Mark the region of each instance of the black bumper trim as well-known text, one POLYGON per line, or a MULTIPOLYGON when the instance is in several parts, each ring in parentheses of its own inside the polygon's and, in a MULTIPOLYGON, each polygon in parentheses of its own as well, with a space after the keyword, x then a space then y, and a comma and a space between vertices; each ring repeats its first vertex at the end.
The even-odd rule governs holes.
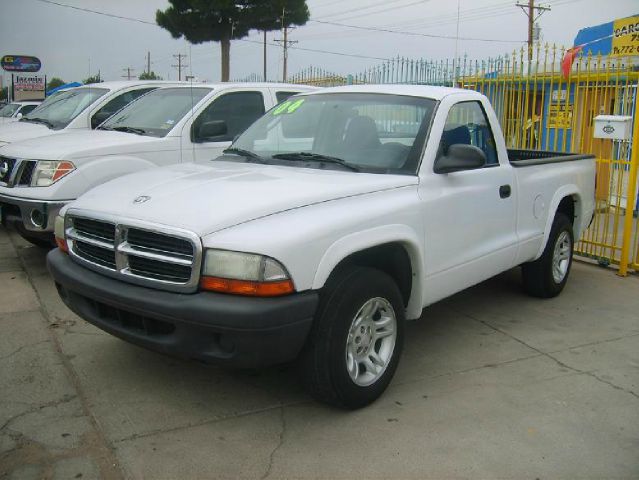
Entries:
POLYGON ((100 275, 77 264, 58 248, 48 253, 47 264, 62 298, 69 308, 84 319, 109 333, 130 342, 159 352, 237 367, 265 366, 289 361, 296 357, 306 341, 318 303, 318 292, 312 291, 274 298, 252 298, 206 292, 187 294, 168 292, 134 285, 100 275))

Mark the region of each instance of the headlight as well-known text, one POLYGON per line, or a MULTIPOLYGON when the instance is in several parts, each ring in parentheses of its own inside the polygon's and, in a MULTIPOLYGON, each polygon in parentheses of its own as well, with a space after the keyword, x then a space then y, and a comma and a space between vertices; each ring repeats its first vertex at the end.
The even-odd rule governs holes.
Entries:
POLYGON ((74 164, 68 161, 50 161, 38 160, 33 172, 30 185, 33 187, 35 186, 44 187, 51 185, 75 169, 74 164))
POLYGON ((223 250, 216 250, 210 249, 205 252, 204 264, 200 283, 200 287, 205 290, 253 296, 277 296, 292 293, 294 289, 291 279, 285 268, 277 260, 261 255, 223 250))

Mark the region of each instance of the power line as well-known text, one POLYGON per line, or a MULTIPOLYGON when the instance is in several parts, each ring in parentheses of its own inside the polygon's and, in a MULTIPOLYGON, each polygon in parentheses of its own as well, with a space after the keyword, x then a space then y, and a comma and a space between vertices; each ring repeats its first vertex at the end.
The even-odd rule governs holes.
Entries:
MULTIPOLYGON (((387 6, 391 4, 398 3, 405 1, 406 0, 393 0, 389 1, 387 0, 383 0, 380 2, 361 7, 346 10, 324 15, 318 19, 321 19, 338 16, 353 12, 357 12, 368 9, 377 7, 382 5, 387 6)), ((420 0, 420 2, 427 1, 429 0, 420 0)), ((402 8, 401 6, 396 8, 402 8)))
POLYGON ((356 29, 374 31, 386 33, 390 33, 403 35, 445 39, 452 40, 457 40, 455 39, 464 40, 485 42, 508 43, 524 43, 519 40, 504 40, 466 37, 460 37, 412 32, 404 31, 372 27, 367 27, 340 23, 327 21, 313 20, 309 20, 309 21, 322 24, 332 25, 346 27, 356 29))
POLYGON ((131 21, 156 26, 158 25, 154 22, 151 22, 139 19, 117 15, 99 11, 93 10, 87 8, 79 7, 72 5, 56 2, 52 0, 35 0, 40 2, 73 9, 86 12, 105 16, 113 18, 131 21))

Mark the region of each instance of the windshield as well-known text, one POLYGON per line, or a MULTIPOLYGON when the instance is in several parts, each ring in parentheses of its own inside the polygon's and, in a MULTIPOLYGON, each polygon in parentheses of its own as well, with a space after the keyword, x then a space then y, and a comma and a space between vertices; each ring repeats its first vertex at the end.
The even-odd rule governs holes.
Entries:
POLYGON ((2 117, 6 118, 10 117, 20 108, 20 104, 17 104, 14 103, 6 105, 0 109, 0 117, 2 117))
POLYGON ((46 99, 42 104, 21 119, 21 121, 30 121, 36 123, 42 123, 53 129, 61 129, 65 127, 84 110, 98 99, 106 94, 110 90, 102 88, 87 88, 85 87, 64 91, 46 99))
POLYGON ((167 135, 171 129, 207 95, 213 90, 209 88, 201 88, 164 88, 155 90, 145 95, 121 110, 102 124, 99 128, 106 130, 115 130, 151 136, 163 137, 167 135))
POLYGON ((247 161, 256 161, 250 154, 256 154, 261 162, 319 168, 341 168, 372 173, 387 173, 416 174, 423 144, 426 137, 436 102, 426 98, 374 93, 327 93, 293 97, 268 112, 239 137, 223 160, 229 160, 232 155, 243 158, 247 161))

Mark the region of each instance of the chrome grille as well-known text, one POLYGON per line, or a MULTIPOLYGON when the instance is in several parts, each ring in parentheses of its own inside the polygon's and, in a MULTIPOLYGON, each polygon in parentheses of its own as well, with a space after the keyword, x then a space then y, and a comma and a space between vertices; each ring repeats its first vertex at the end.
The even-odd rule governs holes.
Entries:
POLYGON ((7 187, 24 186, 29 186, 32 179, 33 173, 38 162, 34 160, 26 160, 0 156, 0 184, 7 187))
POLYGON ((65 231, 71 255, 89 268, 133 283, 156 288, 183 292, 194 291, 197 286, 201 261, 201 248, 198 237, 192 233, 160 226, 140 225, 138 221, 127 221, 91 218, 68 213, 65 219, 65 231))
POLYGON ((0 156, 0 182, 5 185, 10 185, 13 172, 17 161, 16 159, 2 156, 0 156))

